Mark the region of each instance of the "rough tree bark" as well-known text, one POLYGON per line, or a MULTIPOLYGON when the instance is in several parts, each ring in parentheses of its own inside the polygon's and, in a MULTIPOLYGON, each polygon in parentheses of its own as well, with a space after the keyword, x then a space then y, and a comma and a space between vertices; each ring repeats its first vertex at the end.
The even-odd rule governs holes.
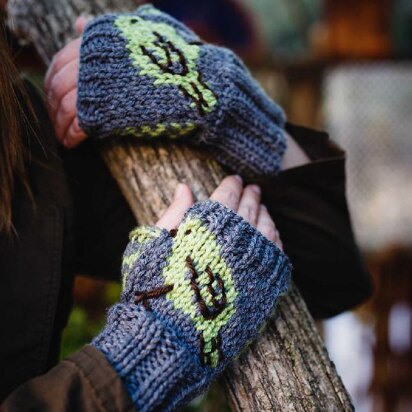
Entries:
MULTIPOLYGON (((223 380, 233 409, 237 411, 347 411, 353 410, 350 399, 325 349, 311 317, 298 291, 294 288, 279 304, 276 318, 269 322, 265 334, 254 344, 228 369, 223 380)), ((101 150, 107 164, 131 206, 139 223, 152 225, 171 201, 173 190, 178 181, 190 183, 198 200, 207 198, 225 174, 219 165, 205 153, 183 145, 162 142, 153 144, 133 142, 122 139, 105 144, 101 150)), ((19 38, 34 44, 45 63, 49 62, 54 53, 74 36, 73 22, 80 13, 93 15, 112 10, 129 10, 136 7, 136 1, 126 0, 9 0, 8 9, 10 25, 19 38)))

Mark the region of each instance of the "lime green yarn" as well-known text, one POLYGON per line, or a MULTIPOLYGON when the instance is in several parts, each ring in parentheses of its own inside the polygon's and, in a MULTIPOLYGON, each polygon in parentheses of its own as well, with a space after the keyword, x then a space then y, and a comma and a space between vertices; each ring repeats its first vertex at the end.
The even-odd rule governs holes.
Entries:
POLYGON ((153 127, 149 125, 144 125, 139 128, 132 127, 128 127, 122 130, 117 131, 116 133, 122 136, 126 136, 143 137, 157 138, 162 136, 166 136, 170 138, 175 138, 184 137, 193 131, 198 127, 193 123, 189 122, 182 124, 173 122, 169 124, 160 123, 153 127))
POLYGON ((129 235, 129 240, 134 241, 138 243, 138 249, 130 252, 126 251, 123 257, 122 264, 122 273, 123 271, 122 286, 123 290, 125 289, 127 278, 130 273, 130 268, 132 268, 139 258, 141 254, 142 247, 148 242, 159 236, 161 232, 160 228, 149 226, 141 226, 134 229, 129 235))
MULTIPOLYGON (((235 313, 236 310, 234 304, 237 294, 231 271, 221 256, 221 248, 216 239, 215 235, 198 218, 188 217, 179 227, 177 233, 172 235, 173 241, 168 259, 164 268, 161 273, 164 285, 173 285, 173 289, 165 294, 165 298, 173 304, 174 309, 182 312, 190 318, 203 343, 202 356, 208 356, 208 364, 212 367, 216 367, 220 360, 220 354, 216 347, 222 327, 226 325, 235 313), (187 261, 189 257, 197 274, 195 281, 201 298, 208 308, 216 308, 216 301, 221 304, 212 316, 207 317, 199 308, 199 299, 193 289, 193 281, 187 261), (208 273, 208 269, 213 274, 212 278, 208 273), (214 296, 212 296, 210 286, 213 290, 214 296)), ((136 264, 141 254, 142 246, 159 236, 163 232, 159 228, 148 226, 138 227, 130 233, 131 248, 127 249, 123 259, 123 288, 125 288, 127 278, 131 270, 136 264)))
POLYGON ((149 4, 145 5, 140 7, 141 11, 143 8, 144 10, 145 15, 158 16, 164 16, 164 13, 158 9, 149 4))
MULTIPOLYGON (((153 80, 154 86, 169 85, 173 85, 177 87, 196 101, 200 93, 207 104, 202 109, 207 113, 211 112, 217 101, 216 97, 214 94, 200 78, 200 74, 197 68, 197 63, 200 53, 200 47, 195 44, 190 44, 183 38, 178 33, 174 27, 165 23, 160 23, 143 19, 137 16, 127 15, 122 15, 117 17, 114 24, 120 30, 122 35, 127 41, 127 47, 130 52, 130 56, 133 64, 138 67, 140 76, 150 76, 153 80), (167 66, 171 63, 180 63, 180 58, 179 53, 174 53, 167 49, 163 43, 159 43, 159 38, 156 33, 161 33, 173 46, 183 54, 187 69, 187 73, 179 74, 162 70, 162 66, 167 66), (160 64, 156 64, 141 48, 148 49, 160 64)), ((193 101, 190 105, 195 108, 196 104, 193 101)))
MULTIPOLYGON (((212 367, 216 367, 219 359, 217 351, 212 351, 212 340, 217 338, 222 327, 227 324, 235 312, 234 302, 237 294, 231 272, 225 262, 221 257, 221 251, 215 237, 200 220, 192 218, 187 220, 181 225, 175 238, 168 262, 162 273, 165 283, 174 285, 173 290, 166 294, 166 298, 172 302, 175 309, 180 310, 191 318, 197 331, 202 334, 204 341, 204 353, 210 353, 212 367), (199 312, 198 306, 194 298, 194 293, 191 287, 191 282, 188 276, 188 268, 186 264, 187 255, 192 259, 199 275, 197 281, 201 290, 201 296, 208 306, 213 304, 207 287, 209 280, 206 270, 208 266, 214 274, 218 274, 223 281, 226 293, 226 305, 222 312, 213 319, 205 319, 199 312)), ((211 286, 216 290, 218 285, 215 280, 211 286)), ((221 295, 215 296, 218 300, 221 295)))

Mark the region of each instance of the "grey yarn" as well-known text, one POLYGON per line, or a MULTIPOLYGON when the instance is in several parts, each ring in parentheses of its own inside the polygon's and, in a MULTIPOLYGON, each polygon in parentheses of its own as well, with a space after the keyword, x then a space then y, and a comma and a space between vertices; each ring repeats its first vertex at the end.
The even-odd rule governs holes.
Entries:
POLYGON ((169 232, 157 228, 141 227, 132 232, 130 242, 125 252, 122 271, 125 278, 125 284, 120 303, 110 310, 106 328, 92 343, 103 352, 123 380, 138 411, 170 411, 182 405, 206 389, 209 384, 246 345, 257 336, 260 329, 274 308, 280 296, 286 292, 289 282, 291 267, 287 258, 282 251, 242 218, 218 203, 208 201, 194 205, 186 214, 178 230, 169 232))
POLYGON ((207 147, 220 162, 234 172, 248 176, 261 176, 274 175, 279 171, 281 160, 286 149, 286 142, 284 130, 285 116, 281 108, 268 97, 251 75, 240 59, 230 50, 202 42, 197 35, 175 19, 149 5, 144 5, 131 14, 110 14, 97 18, 86 27, 82 39, 78 88, 78 115, 81 127, 89 134, 101 138, 114 134, 127 135, 150 139, 165 136, 171 138, 184 138, 189 142, 207 147))

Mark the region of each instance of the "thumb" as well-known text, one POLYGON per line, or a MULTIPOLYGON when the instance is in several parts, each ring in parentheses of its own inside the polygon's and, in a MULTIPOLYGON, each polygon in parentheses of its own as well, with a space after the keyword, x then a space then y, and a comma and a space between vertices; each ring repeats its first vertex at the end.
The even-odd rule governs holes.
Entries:
POLYGON ((165 212, 161 218, 155 226, 169 230, 177 228, 181 222, 187 209, 193 205, 193 197, 192 193, 190 189, 187 185, 183 184, 179 184, 176 189, 174 199, 170 206, 165 212))
POLYGON ((88 20, 87 18, 83 16, 79 16, 76 20, 74 25, 76 30, 77 34, 81 35, 83 33, 84 29, 88 22, 88 20))

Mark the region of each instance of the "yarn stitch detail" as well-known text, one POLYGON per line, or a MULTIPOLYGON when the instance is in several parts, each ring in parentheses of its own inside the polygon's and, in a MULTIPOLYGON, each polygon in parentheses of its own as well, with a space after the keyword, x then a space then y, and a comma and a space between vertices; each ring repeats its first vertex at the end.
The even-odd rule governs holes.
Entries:
POLYGON ((136 127, 130 126, 123 129, 119 129, 114 131, 114 133, 120 136, 132 136, 140 138, 158 138, 166 135, 172 139, 183 137, 191 133, 197 129, 197 127, 193 122, 188 122, 180 124, 175 122, 169 124, 163 123, 159 123, 153 127, 149 125, 144 125, 140 127, 136 127))
POLYGON ((159 228, 151 226, 143 226, 135 228, 129 235, 130 242, 124 253, 122 263, 122 288, 124 289, 126 285, 127 279, 134 265, 140 257, 141 251, 143 246, 158 236, 162 232, 159 228))
POLYGON ((119 29, 126 40, 132 62, 139 70, 138 76, 149 76, 153 78, 153 85, 158 86, 169 84, 176 86, 185 96, 192 100, 191 107, 198 109, 201 114, 210 113, 217 102, 217 97, 203 80, 196 64, 201 50, 197 44, 190 44, 178 34, 175 28, 165 23, 159 23, 143 19, 138 16, 122 15, 117 17, 114 24, 119 29))
POLYGON ((286 139, 284 130, 285 116, 281 108, 267 96, 260 86, 253 78, 241 60, 230 50, 202 42, 198 36, 181 22, 149 5, 145 5, 128 14, 108 14, 97 18, 85 27, 80 53, 77 105, 80 126, 90 137, 101 138, 120 136, 133 136, 139 138, 186 138, 188 142, 207 147, 214 158, 234 172, 249 177, 273 176, 278 173, 286 147, 286 139))
POLYGON ((291 267, 288 259, 279 248, 238 215, 218 202, 206 201, 194 205, 186 213, 179 227, 170 231, 153 227, 142 227, 132 231, 125 256, 129 262, 125 266, 127 270, 126 284, 121 296, 121 302, 110 309, 106 327, 92 344, 103 353, 122 379, 137 409, 144 412, 156 410, 169 411, 174 410, 205 390, 209 384, 239 352, 253 340, 274 309, 280 296, 286 292, 291 274, 291 267))
MULTIPOLYGON (((141 303, 148 309, 147 300, 164 296, 173 303, 173 307, 189 316, 199 334, 199 348, 202 363, 215 368, 223 358, 220 348, 221 339, 219 333, 222 327, 227 324, 235 312, 234 303, 237 295, 231 271, 221 257, 221 251, 215 237, 199 219, 189 217, 173 235, 173 246, 166 266, 161 273, 165 286, 148 291, 138 291, 137 303, 141 303)), ((148 228, 144 227, 134 230, 131 240, 145 238, 148 228)), ((137 260, 139 254, 134 254, 132 258, 137 260)), ((130 259, 129 255, 126 259, 130 259)))

